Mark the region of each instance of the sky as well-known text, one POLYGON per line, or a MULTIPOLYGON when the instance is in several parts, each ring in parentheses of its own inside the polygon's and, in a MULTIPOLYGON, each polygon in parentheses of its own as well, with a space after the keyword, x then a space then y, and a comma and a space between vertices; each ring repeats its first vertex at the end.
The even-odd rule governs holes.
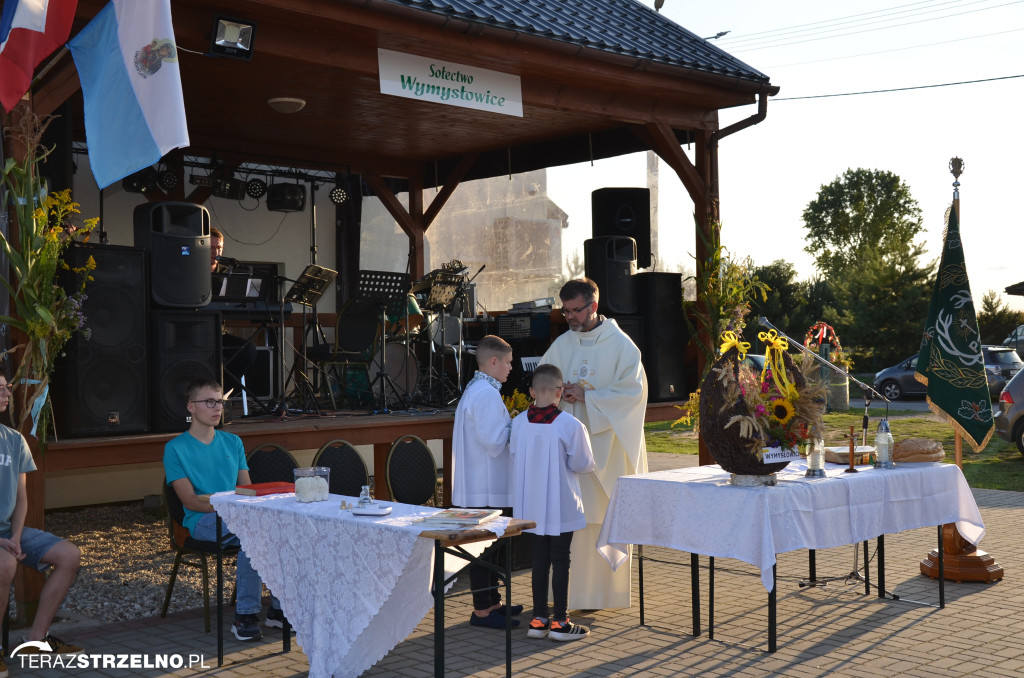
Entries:
MULTIPOLYGON (((765 266, 780 258, 793 263, 802 281, 816 274, 813 257, 805 252, 802 212, 821 188, 852 168, 884 170, 900 176, 923 212, 923 234, 927 262, 939 259, 945 210, 952 203, 954 179, 947 166, 954 155, 965 160, 960 189, 961 229, 972 294, 979 309, 983 294, 993 289, 1010 308, 1024 311, 1024 297, 1006 295, 1003 288, 1024 280, 1024 219, 1020 196, 1024 191, 1024 125, 1020 125, 1024 88, 1024 76, 1024 0, 863 0, 859 3, 738 0, 665 0, 661 13, 704 39, 729 30, 714 44, 763 73, 782 90, 769 100, 766 121, 723 139, 719 148, 722 242, 731 255, 765 266), (793 100, 788 98, 937 85, 996 78, 1003 80, 896 92, 793 100)), ((605 161, 548 169, 548 194, 569 216, 569 227, 563 238, 563 255, 570 256, 590 234, 590 192, 598 187, 646 185, 646 159, 642 153, 605 161)), ((673 171, 661 162, 658 205, 661 270, 694 269, 693 205, 673 171)), ((721 128, 756 113, 756 104, 720 112, 721 128)))

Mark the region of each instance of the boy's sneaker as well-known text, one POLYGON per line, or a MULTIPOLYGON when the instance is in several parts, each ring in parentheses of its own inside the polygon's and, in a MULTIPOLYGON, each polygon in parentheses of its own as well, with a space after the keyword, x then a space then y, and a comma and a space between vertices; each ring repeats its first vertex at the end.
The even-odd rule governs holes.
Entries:
MULTIPOLYGON (((497 629, 506 629, 506 619, 504 614, 495 609, 485 616, 481 617, 471 612, 470 625, 472 626, 497 629)), ((520 620, 512 618, 507 626, 513 628, 519 626, 520 620)))
POLYGON ((231 631, 237 640, 244 641, 257 641, 262 639, 262 633, 259 628, 259 616, 256 614, 236 614, 234 620, 231 631))
POLYGON ((532 638, 542 639, 548 635, 549 629, 549 623, 547 618, 539 617, 535 617, 530 621, 527 637, 532 638))
POLYGON ((550 624, 550 630, 548 636, 551 640, 560 641, 569 641, 581 639, 589 634, 589 628, 572 623, 568 618, 563 621, 552 621, 550 624))
MULTIPOLYGON (((283 628, 286 618, 281 609, 268 608, 264 624, 264 626, 271 628, 283 628)), ((291 633, 295 633, 294 627, 290 625, 291 633)))
POLYGON ((18 655, 29 654, 60 654, 64 655, 73 654, 78 654, 84 652, 82 647, 69 644, 51 635, 47 634, 40 642, 46 643, 50 649, 48 650, 32 646, 24 647, 18 649, 18 655))

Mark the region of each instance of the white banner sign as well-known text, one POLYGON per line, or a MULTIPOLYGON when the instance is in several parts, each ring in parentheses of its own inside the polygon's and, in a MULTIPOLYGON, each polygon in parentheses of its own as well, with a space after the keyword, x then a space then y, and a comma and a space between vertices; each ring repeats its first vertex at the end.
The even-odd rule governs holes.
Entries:
POLYGON ((523 117, 521 82, 518 76, 450 62, 401 53, 378 48, 381 93, 385 94, 520 117, 523 117))
POLYGON ((765 464, 786 461, 791 461, 802 458, 798 450, 793 448, 770 447, 772 448, 765 448, 762 458, 762 463, 765 464))

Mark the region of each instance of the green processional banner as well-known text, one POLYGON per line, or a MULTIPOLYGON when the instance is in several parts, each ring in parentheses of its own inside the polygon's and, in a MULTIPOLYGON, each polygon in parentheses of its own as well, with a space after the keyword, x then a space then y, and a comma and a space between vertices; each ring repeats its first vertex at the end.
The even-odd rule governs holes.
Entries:
POLYGON ((959 228, 959 201, 955 201, 949 212, 948 224, 944 238, 941 260, 918 358, 915 378, 927 386, 927 400, 932 411, 946 417, 976 452, 984 448, 994 431, 990 394, 987 382, 976 314, 971 293, 959 228))

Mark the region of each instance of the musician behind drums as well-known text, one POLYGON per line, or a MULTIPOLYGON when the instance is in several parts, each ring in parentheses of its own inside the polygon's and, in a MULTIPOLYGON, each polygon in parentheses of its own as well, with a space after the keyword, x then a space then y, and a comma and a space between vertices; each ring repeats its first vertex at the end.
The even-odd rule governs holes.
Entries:
POLYGON ((406 313, 400 317, 387 316, 388 324, 388 335, 395 337, 402 337, 407 334, 411 336, 418 334, 423 320, 423 315, 416 298, 411 291, 407 295, 406 313), (408 332, 406 325, 408 321, 408 332))

